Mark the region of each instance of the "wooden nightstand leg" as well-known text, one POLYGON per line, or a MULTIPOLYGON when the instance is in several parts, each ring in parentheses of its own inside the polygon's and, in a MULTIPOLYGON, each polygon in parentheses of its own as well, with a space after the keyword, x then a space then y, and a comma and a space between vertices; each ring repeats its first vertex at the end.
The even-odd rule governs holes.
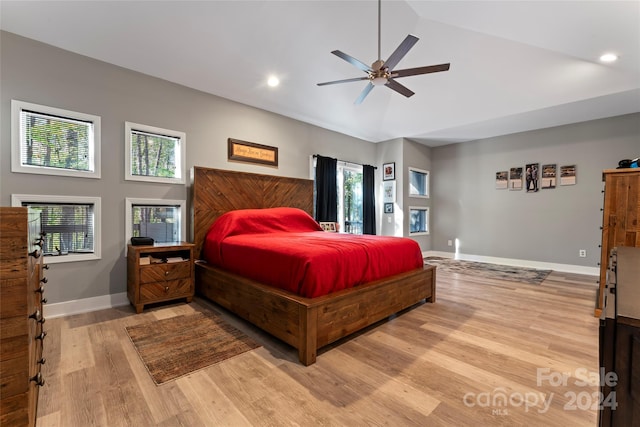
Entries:
POLYGON ((136 313, 139 314, 143 311, 144 305, 145 304, 136 304, 135 307, 136 313))

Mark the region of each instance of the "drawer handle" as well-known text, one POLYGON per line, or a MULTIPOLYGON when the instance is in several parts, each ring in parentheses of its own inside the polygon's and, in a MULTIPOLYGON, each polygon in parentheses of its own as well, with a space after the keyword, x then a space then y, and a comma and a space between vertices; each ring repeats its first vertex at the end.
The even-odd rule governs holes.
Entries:
POLYGON ((46 320, 44 317, 41 317, 41 319, 37 320, 37 323, 44 324, 46 320))
POLYGON ((36 289, 35 293, 38 293, 43 294, 44 290, 44 286, 41 285, 38 289, 36 289))
POLYGON ((48 302, 47 298, 42 298, 41 301, 42 304, 46 304, 48 302))
POLYGON ((45 338, 47 334, 46 331, 44 331, 42 332, 34 338, 37 340, 39 340, 44 341, 44 337, 45 338))
POLYGON ((45 381, 40 372, 39 371, 36 375, 31 378, 30 377, 30 381, 34 381, 37 386, 43 386, 45 383, 45 381))
POLYGON ((37 321, 41 320, 42 318, 40 311, 41 310, 36 310, 34 313, 28 316, 29 319, 33 319, 37 321))
POLYGON ((38 259, 40 257, 40 253, 37 249, 33 251, 28 254, 36 259, 38 259))
POLYGON ((44 365, 46 363, 46 359, 43 357, 42 357, 36 362, 39 364, 44 365))
POLYGON ((49 270, 50 266, 48 264, 44 264, 42 268, 45 270, 49 270))
POLYGON ((44 277, 39 281, 46 284, 47 282, 48 284, 48 279, 45 277, 44 277))
POLYGON ((169 275, 169 271, 165 271, 165 276, 168 276, 169 275))
POLYGON ((169 287, 167 286, 165 286, 165 293, 169 291, 169 287))

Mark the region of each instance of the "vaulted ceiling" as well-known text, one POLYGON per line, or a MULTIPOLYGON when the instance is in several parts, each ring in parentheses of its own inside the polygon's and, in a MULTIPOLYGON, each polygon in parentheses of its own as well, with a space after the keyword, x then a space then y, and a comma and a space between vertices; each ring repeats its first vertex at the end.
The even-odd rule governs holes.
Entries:
POLYGON ((404 137, 432 146, 477 139, 640 111, 640 1, 382 1, 381 30, 381 57, 385 60, 409 33, 420 39, 395 68, 399 69, 451 62, 450 71, 397 79, 416 94, 408 99, 384 86, 375 87, 361 105, 353 104, 367 83, 362 81, 321 87, 316 83, 364 76, 363 72, 329 52, 338 49, 369 65, 378 59, 378 3, 374 0, 346 1, 67 1, 0 1, 0 28, 77 53, 372 142, 404 137), (620 59, 608 65, 598 59, 605 52, 614 52, 620 59), (266 82, 270 74, 280 78, 280 85, 272 89, 266 82))

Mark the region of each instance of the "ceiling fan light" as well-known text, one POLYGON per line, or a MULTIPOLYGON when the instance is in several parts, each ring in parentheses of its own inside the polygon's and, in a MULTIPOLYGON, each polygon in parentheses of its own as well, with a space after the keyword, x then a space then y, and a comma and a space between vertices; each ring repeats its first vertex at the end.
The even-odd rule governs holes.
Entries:
POLYGON ((371 81, 372 84, 376 86, 384 85, 386 84, 388 80, 387 77, 381 76, 377 76, 379 77, 374 77, 371 81))

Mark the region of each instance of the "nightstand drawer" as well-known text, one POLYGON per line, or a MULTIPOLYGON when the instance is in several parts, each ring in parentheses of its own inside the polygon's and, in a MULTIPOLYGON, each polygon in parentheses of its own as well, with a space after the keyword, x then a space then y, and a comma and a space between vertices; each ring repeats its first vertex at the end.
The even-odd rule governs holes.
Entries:
POLYGON ((153 264, 140 267, 140 284, 168 281, 179 279, 190 278, 191 276, 191 264, 188 262, 153 264))
POLYGON ((150 283, 140 285, 140 302, 145 303, 159 301, 172 298, 191 295, 192 293, 191 279, 187 277, 187 279, 150 283))

